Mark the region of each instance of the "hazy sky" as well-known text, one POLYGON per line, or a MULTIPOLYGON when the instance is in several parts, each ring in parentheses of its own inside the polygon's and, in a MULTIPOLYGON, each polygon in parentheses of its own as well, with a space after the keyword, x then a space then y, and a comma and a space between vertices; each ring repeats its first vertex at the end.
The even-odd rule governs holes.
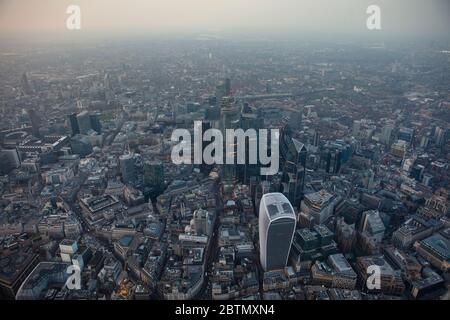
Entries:
POLYGON ((0 0, 0 29, 3 34, 23 33, 68 32, 65 27, 67 16, 66 9, 69 4, 78 4, 81 9, 81 33, 87 34, 97 32, 174 32, 185 31, 204 32, 220 30, 237 32, 241 31, 284 32, 301 33, 317 31, 324 33, 355 33, 366 32, 367 7, 372 3, 381 6, 382 32, 389 34, 432 34, 441 35, 450 32, 450 0, 0 0))

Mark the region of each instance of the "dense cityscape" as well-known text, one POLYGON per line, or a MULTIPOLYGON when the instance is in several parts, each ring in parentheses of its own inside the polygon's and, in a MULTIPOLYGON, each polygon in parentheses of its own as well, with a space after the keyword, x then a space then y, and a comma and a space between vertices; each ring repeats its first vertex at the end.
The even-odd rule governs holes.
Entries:
POLYGON ((217 39, 206 34, 193 39, 165 39, 92 42, 83 46, 65 44, 54 48, 36 43, 32 46, 3 45, 0 52, 0 291, 1 299, 96 300, 164 299, 169 300, 337 300, 448 299, 450 248, 450 44, 430 40, 424 43, 285 41, 217 39), (176 142, 170 137, 177 127, 194 131, 194 121, 200 121, 202 133, 209 129, 279 129, 279 169, 276 175, 260 175, 260 164, 174 164, 170 155, 176 142), (75 290, 68 285, 68 266, 76 266, 80 276, 75 290), (380 271, 379 286, 368 286, 373 265, 380 271))

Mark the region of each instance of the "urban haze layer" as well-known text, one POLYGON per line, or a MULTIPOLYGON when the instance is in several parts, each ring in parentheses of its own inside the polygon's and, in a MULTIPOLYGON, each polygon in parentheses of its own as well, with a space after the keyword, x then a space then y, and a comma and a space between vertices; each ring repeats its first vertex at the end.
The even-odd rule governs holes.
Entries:
POLYGON ((226 299, 368 300, 379 299, 448 299, 450 243, 450 44, 442 41, 388 42, 243 39, 237 40, 202 35, 198 37, 128 39, 56 45, 3 42, 0 59, 0 292, 2 299, 112 299, 226 299), (203 132, 209 129, 279 129, 279 169, 277 175, 260 175, 260 164, 174 164, 171 158, 173 131, 178 128, 193 130, 195 121, 200 121, 203 132))

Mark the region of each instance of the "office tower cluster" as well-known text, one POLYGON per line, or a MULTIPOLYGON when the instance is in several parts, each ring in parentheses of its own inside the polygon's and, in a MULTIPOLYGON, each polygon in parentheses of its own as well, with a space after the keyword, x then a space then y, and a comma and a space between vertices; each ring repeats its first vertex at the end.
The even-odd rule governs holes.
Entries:
POLYGON ((100 115, 95 113, 91 113, 87 111, 83 111, 78 114, 73 113, 68 115, 67 118, 71 136, 74 136, 78 134, 89 135, 93 131, 98 134, 102 134, 101 125, 99 118, 100 115))
POLYGON ((27 48, 3 42, 0 69, 0 299, 95 300, 169 299, 184 300, 306 300, 448 299, 450 251, 450 113, 448 45, 442 42, 381 44, 364 46, 335 43, 283 41, 254 41, 213 38, 208 33, 193 41, 187 38, 160 41, 151 37, 94 44, 47 47, 38 42, 27 48), (226 129, 254 130, 258 135, 245 138, 244 154, 237 154, 238 139, 223 142, 215 152, 223 151, 224 163, 174 163, 171 153, 179 143, 171 138, 176 129, 185 129, 202 154, 214 141, 196 139, 210 129, 226 138, 226 129), (278 171, 263 175, 260 151, 269 157, 278 151, 278 171), (64 286, 70 265, 80 267, 80 289, 73 290, 64 286), (260 148, 262 130, 278 130, 280 136, 269 137, 265 149, 260 148), (380 270, 380 287, 368 286, 374 279, 367 269, 380 270), (257 164, 249 163, 257 155, 257 164), (239 155, 245 163, 236 163, 239 155), (251 143, 259 148, 250 151, 251 143))

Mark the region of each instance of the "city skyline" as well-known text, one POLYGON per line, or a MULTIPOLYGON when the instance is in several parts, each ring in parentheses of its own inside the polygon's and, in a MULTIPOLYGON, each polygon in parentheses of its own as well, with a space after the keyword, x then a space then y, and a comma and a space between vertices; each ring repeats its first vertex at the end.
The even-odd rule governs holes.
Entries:
POLYGON ((208 2, 204 0, 156 2, 123 2, 79 1, 82 21, 66 21, 66 1, 14 2, 0 1, 1 46, 0 51, 0 300, 108 300, 147 300, 146 308, 161 305, 173 316, 256 315, 281 315, 291 311, 283 306, 305 307, 315 300, 363 301, 384 300, 449 300, 450 292, 450 42, 447 25, 448 2, 380 1, 381 21, 366 21, 369 2, 281 1, 261 0, 208 2), (149 8, 156 17, 144 19, 149 8), (308 10, 296 16, 303 4, 308 10))

